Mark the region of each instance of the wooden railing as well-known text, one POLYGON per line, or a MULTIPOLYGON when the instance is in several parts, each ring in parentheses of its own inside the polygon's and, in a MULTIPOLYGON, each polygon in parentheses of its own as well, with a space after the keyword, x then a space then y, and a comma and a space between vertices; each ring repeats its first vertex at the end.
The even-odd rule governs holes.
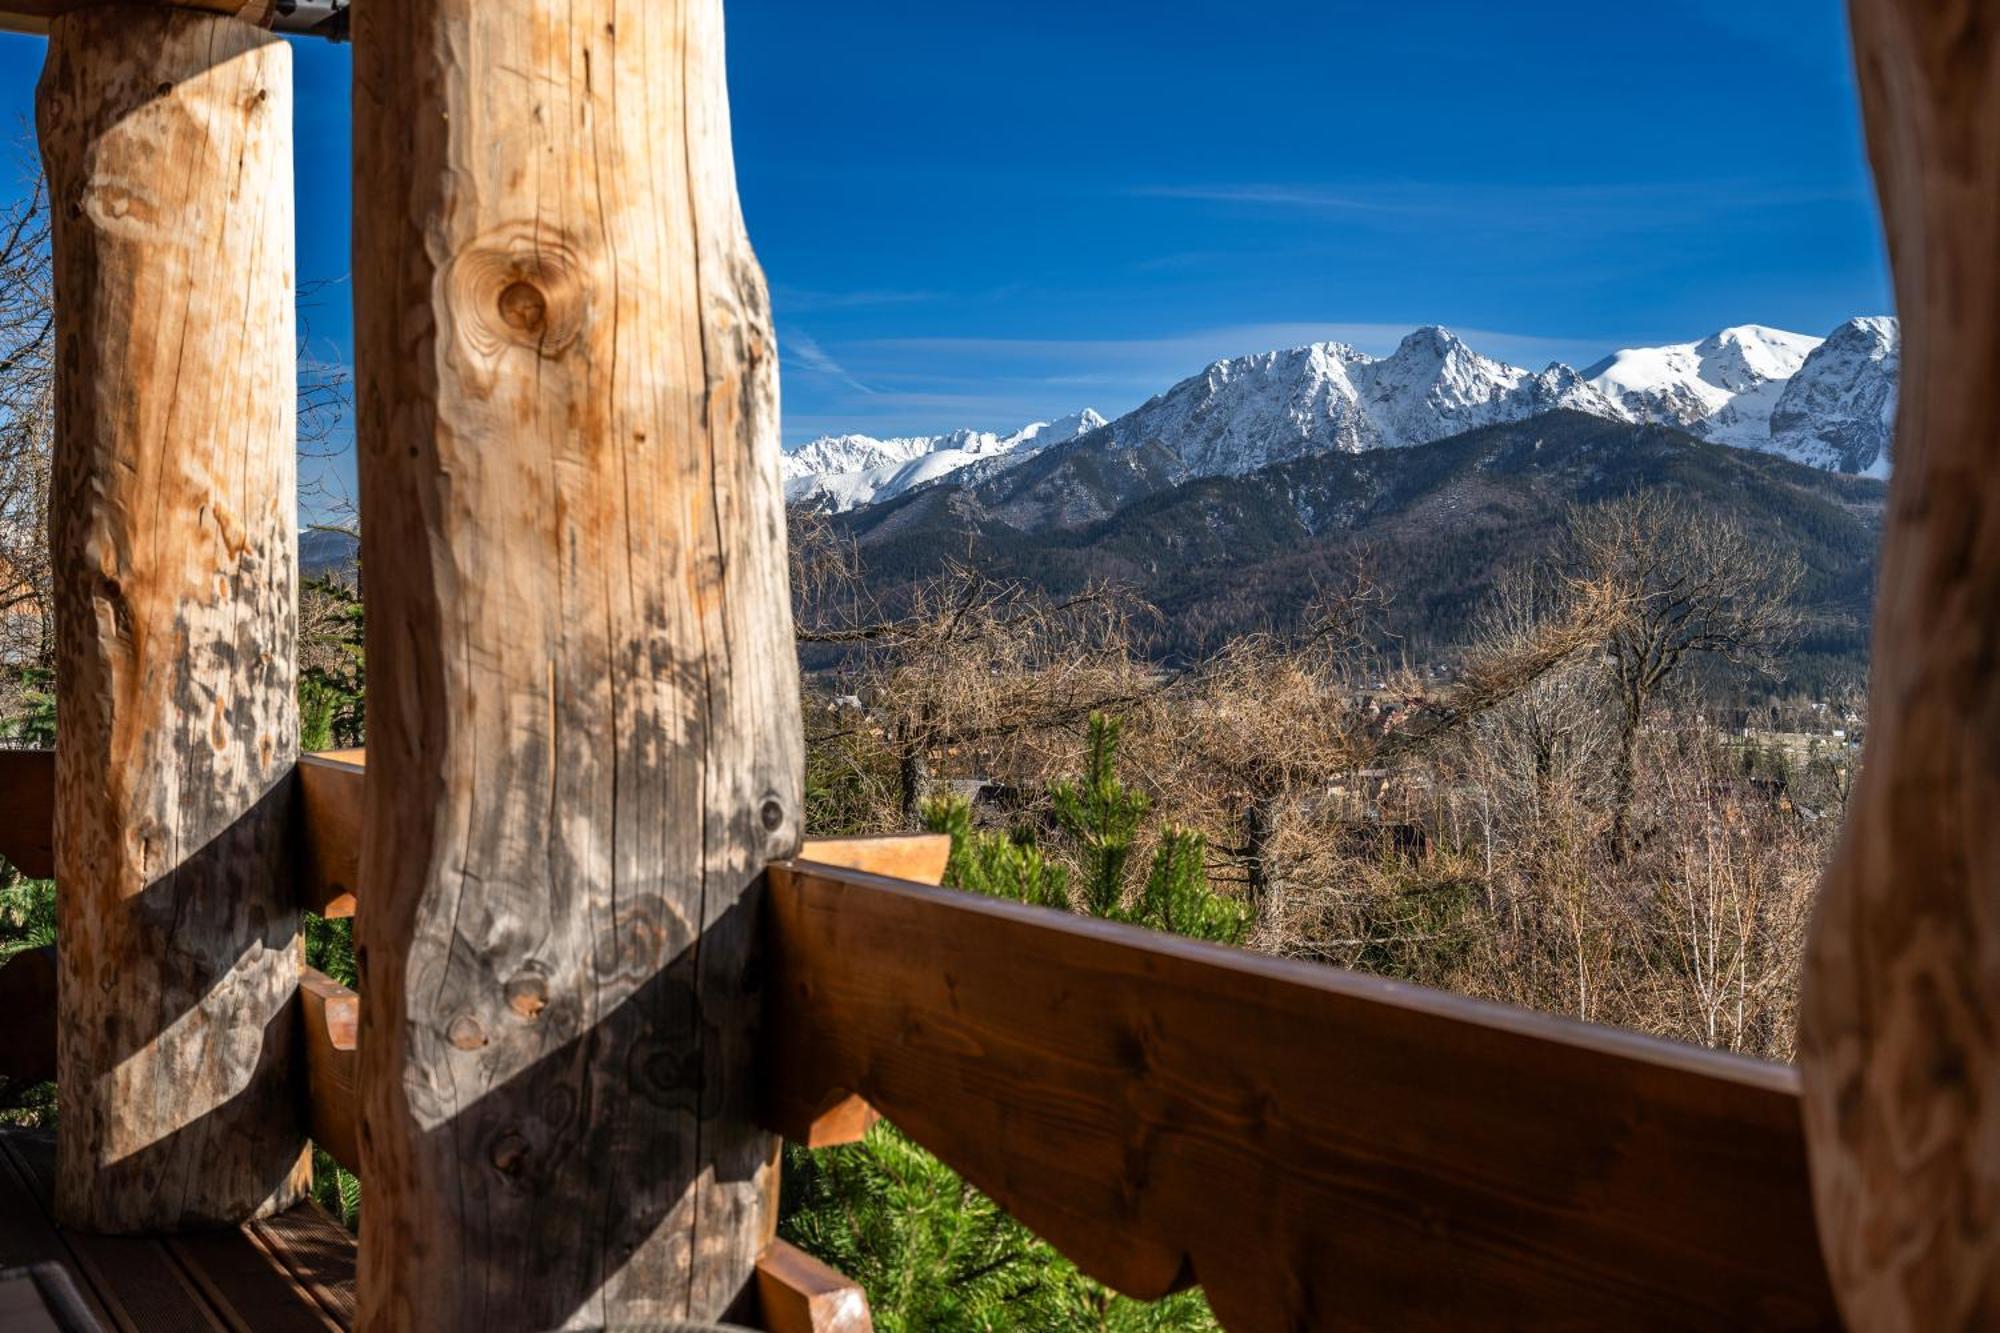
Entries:
POLYGON ((358 1319, 367 1330, 538 1328, 720 1317, 776 1282, 806 1315, 842 1305, 838 1282, 775 1250, 778 1132, 819 1143, 858 1133, 873 1105, 1120 1290, 1146 1296, 1199 1280, 1230 1328, 1821 1327, 1835 1321, 1812 1218, 1845 1316, 1861 1329, 1983 1327, 2000 1307, 1996 838, 2000 522, 1992 355, 2000 313, 2000 25, 1991 6, 1851 0, 1863 99, 1907 333, 1866 763, 1819 911, 1800 1001, 1802 1091, 1790 1072, 1373 981, 970 898, 804 859, 804 740, 787 587, 773 318, 736 197, 719 0, 363 0, 353 9, 357 424, 372 764, 298 760, 295 297, 290 62, 274 0, 0 0, 0 24, 50 33, 38 104, 54 232, 55 476, 51 492, 58 756, 0 756, 0 839, 23 869, 56 874, 62 947, 6 968, 0 1062, 57 1078, 61 1108, 52 1207, 71 1229, 155 1234, 246 1222, 304 1197, 312 1131, 367 1176, 358 1319), (300 974, 304 910, 355 914, 366 996, 300 974))
MULTIPOLYGON (((815 1146, 856 1138, 876 1108, 1103 1282, 1134 1296, 1155 1297, 1197 1282, 1230 1329, 1437 1327, 1810 1328, 1836 1325, 1813 1225, 1796 1076, 1788 1069, 1347 973, 931 887, 945 867, 943 838, 810 843, 802 858, 771 867, 763 912, 767 985, 760 1118, 767 1129, 815 1146)), ((358 996, 311 972, 299 992, 311 1136, 337 1160, 359 1171, 358 996)), ((301 761, 300 891, 309 910, 345 912, 364 899, 351 871, 366 771, 359 755, 301 761)), ((19 792, 46 778, 42 757, 0 756, 0 788, 19 792)), ((31 853, 42 829, 17 818, 0 823, 0 854, 31 853)))

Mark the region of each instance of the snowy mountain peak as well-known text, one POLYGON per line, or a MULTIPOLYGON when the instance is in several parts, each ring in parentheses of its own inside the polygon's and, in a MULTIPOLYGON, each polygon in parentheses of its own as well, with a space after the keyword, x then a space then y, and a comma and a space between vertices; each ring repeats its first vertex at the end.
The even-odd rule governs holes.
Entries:
POLYGON ((1758 325, 1744 325, 1725 329, 1696 344, 1695 353, 1700 360, 1703 376, 1711 383, 1737 394, 1771 380, 1790 378, 1821 340, 1804 335, 1758 325))

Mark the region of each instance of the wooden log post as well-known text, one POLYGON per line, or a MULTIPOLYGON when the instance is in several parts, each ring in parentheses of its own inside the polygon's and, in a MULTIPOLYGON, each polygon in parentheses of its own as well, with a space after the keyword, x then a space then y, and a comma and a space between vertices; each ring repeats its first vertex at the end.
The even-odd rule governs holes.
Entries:
POLYGON ((1841 847, 1820 893, 1804 981, 1800 1050, 1817 1209, 1828 1264, 1849 1326, 1860 1331, 1990 1328, 2000 1319, 2000 907, 2000 509, 2000 61, 2000 10, 1990 5, 1853 0, 1851 9, 1862 100, 1893 265, 1904 340, 1899 417, 1874 637, 1867 750, 1841 847))
POLYGON ((714 1318, 744 1296, 774 1224, 777 1140, 753 1125, 755 1024, 765 983, 752 961, 763 866, 800 845, 803 755, 779 487, 776 364, 766 291, 739 214, 728 129, 721 0, 401 0, 355 7, 356 276, 359 437, 371 722, 359 915, 363 1175, 362 1328, 508 1330, 714 1318))
POLYGON ((289 777, 297 753, 295 379, 290 53, 281 40, 235 18, 111 4, 55 20, 37 107, 53 205, 58 357, 53 533, 61 718, 57 750, 56 872, 60 885, 60 1215, 78 1227, 120 1232, 234 1223, 293 1203, 309 1181, 289 1062, 300 919, 284 878, 289 777))

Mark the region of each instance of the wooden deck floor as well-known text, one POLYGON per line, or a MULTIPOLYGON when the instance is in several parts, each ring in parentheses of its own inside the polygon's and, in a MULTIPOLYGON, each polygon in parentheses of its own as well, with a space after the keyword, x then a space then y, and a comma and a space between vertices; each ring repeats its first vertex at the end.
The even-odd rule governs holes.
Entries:
POLYGON ((320 1333, 349 1330, 353 1322, 355 1251, 351 1235, 316 1206, 308 1205, 238 1231, 155 1239, 108 1238, 71 1233, 53 1225, 49 1206, 54 1160, 54 1136, 0 1127, 0 1269, 55 1261, 67 1269, 104 1329, 133 1333, 320 1333))

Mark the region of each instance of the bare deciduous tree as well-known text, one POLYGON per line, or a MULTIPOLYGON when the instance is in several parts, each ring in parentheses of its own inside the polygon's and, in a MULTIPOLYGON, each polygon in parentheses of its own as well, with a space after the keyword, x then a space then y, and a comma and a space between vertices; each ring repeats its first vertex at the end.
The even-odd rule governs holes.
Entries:
MULTIPOLYGON (((27 685, 28 673, 49 671, 53 659, 52 580, 47 532, 53 433, 54 314, 45 185, 37 174, 27 192, 0 213, 0 674, 5 681, 0 690, 19 691, 27 685)), ((0 699, 0 713, 13 714, 16 700, 0 699)))
POLYGON ((1618 709, 1618 747, 1614 757, 1612 847, 1621 854, 1628 844, 1638 737, 1647 704, 1690 658, 1705 656, 1774 676, 1801 623, 1791 600, 1804 571, 1797 554, 1756 540, 1735 520, 1707 513, 1660 492, 1647 492, 1572 512, 1566 531, 1570 565, 1593 597, 1608 597, 1619 611, 1603 647, 1618 709))

